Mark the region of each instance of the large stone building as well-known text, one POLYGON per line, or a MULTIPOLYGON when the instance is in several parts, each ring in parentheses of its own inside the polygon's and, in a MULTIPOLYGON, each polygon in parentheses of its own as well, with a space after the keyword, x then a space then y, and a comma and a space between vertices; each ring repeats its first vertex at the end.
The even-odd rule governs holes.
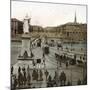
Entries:
POLYGON ((80 42, 78 43, 82 42, 86 42, 87 40, 87 24, 85 23, 81 24, 83 23, 79 23, 77 22, 76 13, 75 15, 74 22, 69 22, 65 24, 55 27, 52 28, 52 27, 47 28, 46 31, 52 33, 50 32, 55 33, 55 36, 59 37, 63 42, 67 42, 70 43, 68 42, 72 43, 70 42, 75 43, 76 43, 80 42))
POLYGON ((23 32, 23 22, 15 18, 12 18, 11 21, 11 36, 13 37, 17 35, 15 34, 22 34, 23 32))
POLYGON ((31 25, 30 28, 31 26, 31 31, 36 32, 43 32, 44 31, 43 27, 36 25, 31 25))
POLYGON ((87 24, 71 23, 66 23, 68 24, 65 24, 59 27, 57 27, 57 33, 58 31, 62 34, 59 35, 62 35, 62 38, 64 42, 85 42, 87 38, 87 24))

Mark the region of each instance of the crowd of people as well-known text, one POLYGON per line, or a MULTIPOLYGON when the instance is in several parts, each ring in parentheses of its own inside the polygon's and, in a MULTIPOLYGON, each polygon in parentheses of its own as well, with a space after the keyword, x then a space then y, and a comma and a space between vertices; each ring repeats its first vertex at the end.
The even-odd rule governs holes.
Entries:
MULTIPOLYGON (((14 68, 13 67, 12 65, 11 70, 11 86, 12 90, 14 90, 16 88, 33 88, 36 86, 32 87, 33 85, 33 81, 36 81, 36 83, 40 81, 40 82, 44 83, 41 81, 45 80, 46 82, 46 87, 50 87, 63 86, 68 86, 72 85, 72 82, 70 81, 68 81, 66 74, 64 71, 61 72, 59 76, 56 70, 53 78, 51 73, 50 75, 50 72, 47 70, 43 71, 41 70, 33 69, 31 72, 28 65, 27 70, 24 66, 23 68, 19 67, 18 66, 18 71, 17 75, 13 73, 14 68), (45 74, 45 78, 43 77, 45 74)), ((77 81, 77 85, 81 85, 81 83, 82 83, 80 79, 77 81)))
MULTIPOLYGON (((28 67, 27 68, 18 66, 20 67, 18 67, 17 75, 13 73, 14 69, 13 65, 11 68, 11 86, 12 90, 14 90, 16 88, 23 88, 21 87, 27 88, 25 87, 29 88, 33 88, 36 87, 32 85, 33 83, 33 81, 39 82, 40 81, 42 82, 44 79, 46 82, 46 87, 50 87, 61 86, 68 86, 72 85, 72 81, 67 79, 68 78, 64 70, 58 74, 58 73, 56 70, 53 78, 51 73, 50 75, 50 73, 49 70, 44 70, 44 71, 40 69, 34 69, 31 71, 28 65, 28 67), (44 76, 47 78, 42 77, 44 76)), ((59 55, 55 54, 56 60, 58 60, 59 63, 62 68, 62 63, 65 63, 67 69, 69 66, 70 62, 67 61, 74 61, 73 63, 74 65, 76 61, 76 57, 75 55, 73 60, 70 58, 64 55, 59 55)), ((44 48, 46 49, 42 49, 43 51, 42 57, 45 58, 45 55, 49 54, 49 47, 48 46, 44 48)), ((81 85, 82 83, 83 82, 79 79, 77 82, 77 85, 81 85)), ((41 39, 37 44, 37 46, 41 47, 41 39)), ((27 52, 25 52, 24 57, 25 59, 27 56, 27 52)), ((35 66, 35 64, 33 61, 33 66, 35 66)), ((33 52, 31 56, 33 57, 33 52)), ((42 61, 45 63, 45 60, 42 61)), ((62 47, 61 45, 60 47, 62 47)))

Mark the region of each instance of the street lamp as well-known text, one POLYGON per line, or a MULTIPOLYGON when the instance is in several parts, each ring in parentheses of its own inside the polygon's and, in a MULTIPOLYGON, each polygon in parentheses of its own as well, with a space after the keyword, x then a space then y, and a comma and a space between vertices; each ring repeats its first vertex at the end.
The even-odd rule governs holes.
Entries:
POLYGON ((86 72, 87 74, 87 67, 84 56, 83 59, 83 84, 86 84, 87 82, 86 78, 87 80, 86 76, 87 78, 86 72))

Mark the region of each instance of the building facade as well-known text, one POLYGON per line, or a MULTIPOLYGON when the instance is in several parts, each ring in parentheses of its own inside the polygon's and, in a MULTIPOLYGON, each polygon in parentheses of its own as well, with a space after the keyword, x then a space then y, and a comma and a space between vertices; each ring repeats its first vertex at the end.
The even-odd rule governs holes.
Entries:
MULTIPOLYGON (((22 34, 23 32, 23 22, 15 18, 12 18, 11 21, 11 36, 14 37, 18 34, 22 34)), ((29 25, 29 32, 43 32, 44 30, 41 26, 35 25, 29 25)))
MULTIPOLYGON (((80 43, 88 41, 87 40, 87 24, 85 23, 78 23, 77 21, 76 12, 75 14, 74 21, 73 22, 69 22, 65 24, 57 26, 51 27, 46 27, 44 28, 40 26, 36 25, 30 25, 29 28, 29 32, 31 32, 33 34, 37 33, 41 35, 45 34, 45 35, 49 37, 53 37, 58 38, 62 40, 62 42, 65 42, 68 43, 66 42, 70 43, 68 42, 72 43, 76 43, 80 42, 78 43, 82 42, 80 43)), ((17 18, 12 18, 11 21, 11 34, 12 36, 16 36, 18 34, 22 34, 23 32, 23 22, 19 20, 15 19, 17 18)))
POLYGON ((59 35, 62 35, 62 38, 63 42, 70 42, 74 43, 77 42, 75 43, 82 42, 86 42, 87 40, 87 24, 71 23, 66 23, 68 24, 65 24, 59 27, 57 27, 57 32, 58 32, 62 33, 59 35))
POLYGON ((47 27, 47 31, 51 33, 51 32, 55 34, 55 36, 56 36, 62 40, 62 42, 64 42, 68 43, 66 42, 70 43, 68 42, 73 43, 78 43, 82 42, 80 43, 88 41, 87 40, 87 24, 85 23, 79 23, 77 22, 76 13, 75 14, 74 22, 69 22, 65 24, 58 26, 52 28, 51 26, 49 29, 47 27))
POLYGON ((43 27, 36 25, 31 25, 30 28, 31 26, 31 31, 36 32, 43 32, 44 31, 43 27))
POLYGON ((22 34, 23 32, 23 22, 15 18, 12 18, 11 21, 11 36, 13 37, 17 35, 15 34, 22 34))

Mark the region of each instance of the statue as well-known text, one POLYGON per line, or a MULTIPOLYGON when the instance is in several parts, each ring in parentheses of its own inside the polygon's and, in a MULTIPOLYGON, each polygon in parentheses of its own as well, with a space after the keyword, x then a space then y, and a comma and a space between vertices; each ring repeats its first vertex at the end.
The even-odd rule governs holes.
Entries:
POLYGON ((24 33, 29 33, 29 27, 30 17, 29 19, 28 15, 26 15, 24 20, 23 23, 24 21, 23 28, 24 33))
POLYGON ((30 24, 29 26, 30 22, 29 24, 30 20, 30 17, 29 19, 28 15, 26 15, 23 22, 23 30, 24 34, 22 34, 22 43, 21 56, 23 56, 23 59, 28 59, 26 58, 31 57, 31 39, 30 41, 31 36, 29 34, 29 28, 30 24))

